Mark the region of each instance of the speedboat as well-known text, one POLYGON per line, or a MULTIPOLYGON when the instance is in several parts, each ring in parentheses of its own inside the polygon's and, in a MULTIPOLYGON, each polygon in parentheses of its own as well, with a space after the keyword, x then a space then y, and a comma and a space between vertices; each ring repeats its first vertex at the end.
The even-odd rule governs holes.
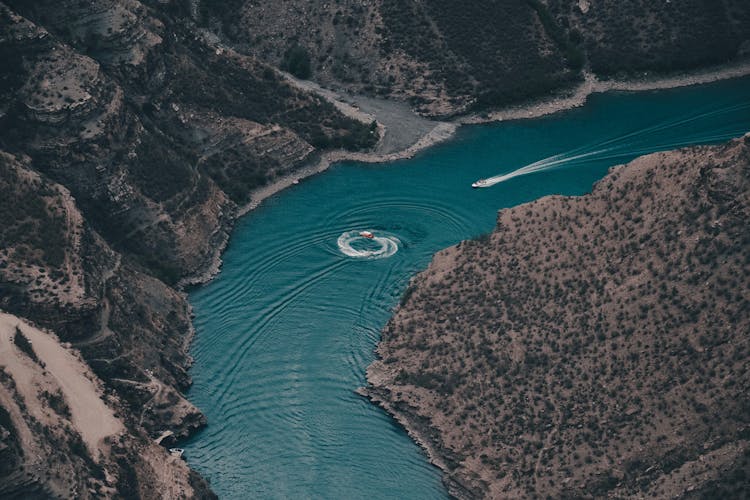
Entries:
POLYGON ((480 188, 487 187, 491 184, 485 179, 480 179, 476 181, 470 186, 473 188, 480 188))
POLYGON ((362 237, 370 239, 373 239, 374 237, 373 233, 369 231, 362 231, 358 234, 362 237))

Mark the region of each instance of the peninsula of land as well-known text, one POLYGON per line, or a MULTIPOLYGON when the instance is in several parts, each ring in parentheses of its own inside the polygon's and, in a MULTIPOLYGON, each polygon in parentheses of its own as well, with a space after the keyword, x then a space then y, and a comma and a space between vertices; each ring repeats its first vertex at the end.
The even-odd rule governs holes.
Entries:
POLYGON ((377 350, 380 359, 368 368, 369 386, 360 392, 393 414, 445 472, 448 489, 458 498, 610 497, 737 498, 747 491, 750 453, 747 393, 750 314, 750 139, 749 135, 724 145, 653 154, 614 168, 589 194, 578 197, 552 196, 499 212, 496 230, 486 237, 460 243, 437 254, 428 269, 413 279, 377 350))

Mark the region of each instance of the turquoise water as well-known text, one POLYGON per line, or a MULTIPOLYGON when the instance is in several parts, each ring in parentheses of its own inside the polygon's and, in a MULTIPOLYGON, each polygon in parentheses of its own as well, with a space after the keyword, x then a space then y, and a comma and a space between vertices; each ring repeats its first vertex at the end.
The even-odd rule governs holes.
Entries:
POLYGON ((551 194, 575 195, 587 192, 609 167, 645 153, 689 144, 720 142, 750 130, 750 80, 744 79, 698 87, 650 93, 596 95, 585 107, 542 119, 461 128, 454 140, 434 147, 413 159, 383 165, 341 164, 272 198, 239 222, 224 257, 223 271, 213 282, 190 293, 197 333, 192 352, 194 385, 188 397, 208 415, 209 426, 184 445, 188 462, 210 480, 214 489, 222 498, 445 498, 439 472, 392 419, 352 391, 365 384, 364 374, 383 327, 411 276, 426 267, 435 251, 492 230, 497 210, 551 194), (469 187, 474 180, 513 173, 489 188, 474 190, 469 187), (385 240, 374 241, 343 233, 368 229, 385 240), (343 254, 338 243, 349 244, 348 254, 366 255, 390 244, 380 256, 351 256, 343 254))

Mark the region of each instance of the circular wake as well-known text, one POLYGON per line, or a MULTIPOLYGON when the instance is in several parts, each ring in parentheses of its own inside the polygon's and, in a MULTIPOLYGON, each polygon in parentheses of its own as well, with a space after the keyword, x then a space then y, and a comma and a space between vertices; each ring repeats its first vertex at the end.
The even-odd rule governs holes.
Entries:
POLYGON ((374 259, 388 258, 397 252, 401 243, 399 239, 392 235, 375 235, 371 238, 363 236, 360 231, 346 231, 338 237, 337 244, 340 252, 347 256, 355 258, 374 259))

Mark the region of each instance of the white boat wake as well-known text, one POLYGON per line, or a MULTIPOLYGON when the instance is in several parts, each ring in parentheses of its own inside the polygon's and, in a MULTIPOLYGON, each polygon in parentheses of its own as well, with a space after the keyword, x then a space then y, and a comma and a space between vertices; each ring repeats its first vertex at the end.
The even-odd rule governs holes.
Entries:
POLYGON ((363 259, 381 259, 390 257, 397 252, 401 243, 399 239, 393 235, 375 232, 376 231, 362 231, 354 230, 342 233, 337 240, 337 244, 340 252, 349 257, 363 259), (362 236, 362 233, 369 233, 373 232, 373 238, 362 236))
POLYGON ((594 161, 609 160, 615 160, 619 158, 627 158, 683 146, 699 142, 713 142, 727 140, 737 135, 736 130, 702 137, 691 137, 687 140, 665 143, 643 144, 656 134, 688 124, 700 119, 714 117, 750 108, 750 103, 743 103, 733 106, 712 110, 692 116, 679 117, 670 121, 663 122, 588 146, 586 146, 545 158, 508 173, 478 180, 471 187, 487 188, 516 177, 594 161))

